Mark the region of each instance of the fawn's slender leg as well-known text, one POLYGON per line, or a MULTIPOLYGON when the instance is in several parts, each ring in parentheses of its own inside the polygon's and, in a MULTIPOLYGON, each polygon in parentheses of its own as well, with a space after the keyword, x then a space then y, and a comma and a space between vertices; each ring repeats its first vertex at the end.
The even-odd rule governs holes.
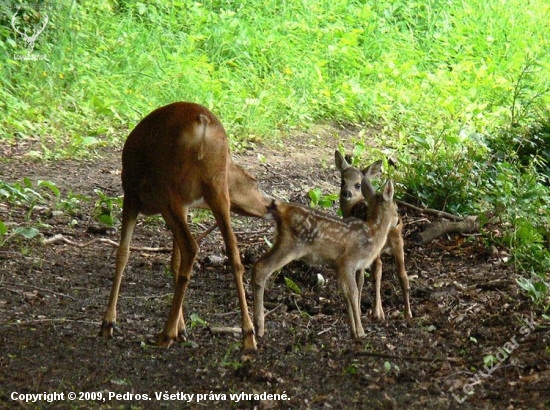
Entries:
POLYGON ((296 256, 292 247, 292 241, 286 241, 284 237, 279 237, 273 247, 254 265, 252 277, 253 289, 253 298, 254 324, 257 336, 262 337, 265 331, 264 324, 265 320, 264 307, 264 293, 266 281, 271 275, 275 271, 281 268, 295 259, 298 259, 301 255, 296 256))
POLYGON ((381 321, 385 321, 385 317, 381 301, 381 286, 382 268, 382 264, 381 257, 379 254, 371 266, 373 288, 374 286, 374 295, 375 293, 373 312, 374 318, 381 321))
POLYGON ((110 339, 113 335, 113 330, 115 326, 117 313, 116 308, 123 273, 129 258, 129 249, 130 243, 137 219, 139 213, 136 207, 132 206, 131 201, 125 198, 123 205, 122 225, 121 232, 121 238, 119 246, 117 250, 115 274, 111 289, 108 307, 102 323, 100 334, 110 339))
POLYGON ((352 337, 357 338, 362 338, 365 334, 362 326, 361 319, 360 305, 358 303, 358 290, 356 280, 356 272, 353 268, 349 269, 345 268, 343 269, 338 269, 337 275, 338 279, 338 285, 345 299, 349 318, 352 337))
POLYGON ((169 347, 175 339, 177 340, 186 333, 185 324, 183 317, 183 303, 190 278, 192 269, 198 250, 198 246, 190 231, 186 221, 187 209, 174 204, 169 210, 162 213, 165 220, 172 232, 180 254, 180 267, 174 274, 174 282, 175 286, 172 304, 168 319, 164 329, 157 337, 157 344, 162 347, 169 347))
POLYGON ((364 285, 365 275, 365 271, 361 269, 362 270, 358 270, 355 272, 356 278, 355 278, 357 286, 358 292, 358 303, 360 307, 361 305, 362 291, 364 285))
POLYGON ((412 318, 412 314, 410 306, 409 297, 410 288, 408 276, 405 268, 404 255, 404 243, 401 232, 402 230, 402 220, 397 227, 390 229, 388 237, 393 255, 396 262, 398 276, 403 294, 404 302, 405 318, 412 318))

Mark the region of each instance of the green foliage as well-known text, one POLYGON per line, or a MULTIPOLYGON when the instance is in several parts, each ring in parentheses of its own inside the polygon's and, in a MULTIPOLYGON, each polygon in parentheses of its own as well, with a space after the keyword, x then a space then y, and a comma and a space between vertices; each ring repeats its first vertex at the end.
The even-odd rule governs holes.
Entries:
MULTIPOLYGON (((521 75, 526 61, 533 62, 528 84, 532 93, 517 96, 526 99, 546 88, 548 76, 537 75, 535 68, 544 69, 548 63, 548 3, 538 0, 527 10, 520 0, 512 0, 504 8, 498 0, 471 3, 443 1, 413 2, 316 1, 294 2, 217 2, 96 2, 85 0, 81 2, 45 3, 37 13, 49 15, 49 23, 37 40, 34 52, 36 61, 15 58, 24 52, 24 43, 9 23, 15 8, 7 7, 0 43, 3 64, 0 89, 3 137, 12 141, 38 134, 50 137, 42 143, 54 157, 62 146, 66 155, 84 155, 100 144, 120 143, 120 135, 152 109, 175 100, 195 100, 213 109, 222 119, 236 143, 290 127, 307 125, 320 120, 351 121, 374 119, 405 135, 412 131, 421 134, 444 122, 452 134, 465 125, 473 129, 493 128, 509 121, 514 87, 513 78, 521 75)), ((526 104, 514 103, 518 115, 526 104)))
POLYGON ((518 279, 518 285, 527 292, 529 296, 535 304, 543 306, 544 312, 548 312, 550 309, 550 301, 548 295, 550 292, 550 282, 544 281, 539 276, 535 276, 531 278, 526 278, 522 277, 518 279))
POLYGON ((315 187, 317 188, 311 189, 308 193, 310 200, 310 205, 312 208, 319 207, 328 208, 332 208, 334 204, 338 199, 338 194, 330 194, 326 195, 322 192, 321 188, 315 187))
POLYGON ((200 325, 205 328, 209 327, 208 326, 208 322, 203 319, 196 313, 192 313, 190 316, 191 323, 190 328, 193 329, 197 326, 200 325))
POLYGON ((285 276, 284 278, 287 289, 292 292, 296 294, 300 295, 302 292, 298 285, 291 279, 290 278, 285 276))
POLYGON ((115 217, 122 207, 122 197, 111 197, 105 194, 99 189, 95 189, 94 191, 98 197, 98 199, 95 204, 95 208, 94 213, 96 219, 107 226, 111 227, 115 225, 115 217))
POLYGON ((35 204, 44 201, 43 197, 32 187, 32 183, 29 178, 24 178, 22 183, 15 183, 11 184, 7 182, 0 180, 0 199, 14 206, 26 206, 30 208, 34 207, 35 204))
POLYGON ((486 366, 491 367, 492 367, 499 362, 498 361, 496 357, 490 354, 485 356, 484 355, 483 361, 486 366))
POLYGON ((410 152, 400 157, 402 162, 400 169, 406 170, 400 180, 406 187, 406 194, 405 199, 429 207, 462 214, 478 211, 478 203, 476 197, 480 180, 482 176, 481 170, 476 168, 477 164, 485 162, 487 150, 483 142, 475 139, 461 136, 449 136, 443 130, 436 137, 413 135, 410 144, 413 148, 410 152))
POLYGON ((31 239, 37 236, 39 232, 33 225, 38 226, 42 223, 33 219, 42 219, 33 215, 34 210, 39 206, 43 209, 47 209, 49 212, 42 212, 41 215, 51 216, 51 210, 59 210, 70 215, 77 215, 80 211, 81 201, 89 199, 86 196, 69 194, 66 198, 62 196, 61 191, 53 181, 39 180, 35 184, 28 178, 23 178, 22 184, 21 182, 10 183, 0 180, 0 200, 9 205, 8 208, 10 215, 15 212, 24 212, 24 220, 32 226, 18 227, 14 227, 10 232, 9 227, 4 221, 0 221, 0 244, 13 237, 21 236, 25 239, 31 239))

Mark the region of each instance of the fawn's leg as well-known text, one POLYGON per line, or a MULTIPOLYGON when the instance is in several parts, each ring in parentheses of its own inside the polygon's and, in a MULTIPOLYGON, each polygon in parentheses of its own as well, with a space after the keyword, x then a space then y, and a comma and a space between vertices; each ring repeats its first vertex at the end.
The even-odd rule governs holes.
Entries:
POLYGON ((384 321, 385 317, 381 301, 381 288, 382 266, 381 255, 378 255, 373 263, 371 268, 374 291, 375 296, 374 301, 373 314, 375 319, 382 321, 384 321))
POLYGON ((402 222, 400 217, 398 226, 389 230, 388 238, 394 258, 396 263, 398 276, 403 294, 404 302, 405 318, 412 318, 412 313, 410 308, 409 295, 410 289, 408 276, 405 268, 404 255, 404 242, 402 236, 402 222))
POLYGON ((362 291, 364 285, 365 275, 365 271, 361 269, 362 270, 358 270, 355 272, 356 278, 355 278, 358 290, 358 303, 360 307, 361 305, 362 291))
POLYGON ((350 323, 350 331, 353 338, 360 338, 365 335, 363 327, 362 328, 360 306, 358 302, 358 290, 356 280, 356 272, 353 268, 349 269, 345 268, 337 268, 338 285, 345 299, 350 323))
POLYGON ((271 275, 275 271, 283 267, 293 260, 299 258, 293 252, 293 245, 290 237, 287 238, 285 234, 277 237, 276 242, 271 249, 258 261, 254 264, 252 277, 253 289, 253 299, 254 323, 256 334, 261 338, 264 334, 264 322, 265 318, 264 309, 264 293, 266 281, 271 275))

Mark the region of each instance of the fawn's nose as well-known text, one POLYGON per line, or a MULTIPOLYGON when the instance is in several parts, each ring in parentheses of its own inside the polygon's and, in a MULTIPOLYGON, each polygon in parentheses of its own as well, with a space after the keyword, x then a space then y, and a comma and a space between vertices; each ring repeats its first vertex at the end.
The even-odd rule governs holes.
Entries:
POLYGON ((352 195, 351 191, 349 190, 341 190, 340 196, 345 199, 351 199, 352 195))

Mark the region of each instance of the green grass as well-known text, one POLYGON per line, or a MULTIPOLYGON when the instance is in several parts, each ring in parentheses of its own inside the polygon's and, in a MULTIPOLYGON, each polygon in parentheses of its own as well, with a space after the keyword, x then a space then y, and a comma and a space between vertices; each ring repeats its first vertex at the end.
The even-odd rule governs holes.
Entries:
MULTIPOLYGON (((426 136, 443 127, 448 132, 493 130, 510 122, 513 88, 527 62, 536 61, 524 103, 535 93, 549 88, 548 68, 550 7, 546 1, 536 1, 527 9, 521 1, 508 1, 505 8, 500 1, 458 3, 446 1, 400 2, 318 1, 303 2, 271 0, 258 5, 256 1, 156 2, 51 2, 50 23, 38 39, 34 53, 44 55, 48 61, 15 61, 14 55, 23 53, 23 41, 12 29, 8 19, 14 8, 6 6, 2 30, 2 138, 12 140, 38 134, 74 144, 85 144, 84 137, 94 136, 107 143, 121 143, 118 137, 152 109, 174 100, 194 100, 214 109, 237 141, 274 136, 279 131, 323 121, 374 121, 388 125, 392 138, 398 130, 407 139, 413 132, 426 136)), ((542 105, 549 100, 546 95, 537 102, 542 105)))
MULTIPOLYGON (((177 100, 190 100, 204 104, 216 113, 227 128, 235 151, 257 141, 274 142, 289 132, 323 122, 368 122, 380 130, 377 139, 382 153, 395 155, 401 161, 399 173, 406 195, 420 203, 460 213, 498 212, 512 229, 501 239, 517 252, 519 267, 548 281, 547 271, 542 271, 549 261, 548 167, 550 136, 550 3, 544 0, 503 0, 352 1, 334 0, 196 1, 42 2, 42 9, 23 6, 19 13, 26 28, 48 15, 50 20, 32 52, 37 61, 20 59, 26 55, 24 40, 11 27, 11 17, 18 7, 10 0, 0 3, 0 141, 11 145, 28 140, 39 141, 29 156, 46 159, 89 156, 97 146, 120 146, 128 131, 146 114, 158 106, 177 100), (504 182, 521 181, 511 186, 504 182)), ((359 136, 354 143, 366 144, 359 136)))

